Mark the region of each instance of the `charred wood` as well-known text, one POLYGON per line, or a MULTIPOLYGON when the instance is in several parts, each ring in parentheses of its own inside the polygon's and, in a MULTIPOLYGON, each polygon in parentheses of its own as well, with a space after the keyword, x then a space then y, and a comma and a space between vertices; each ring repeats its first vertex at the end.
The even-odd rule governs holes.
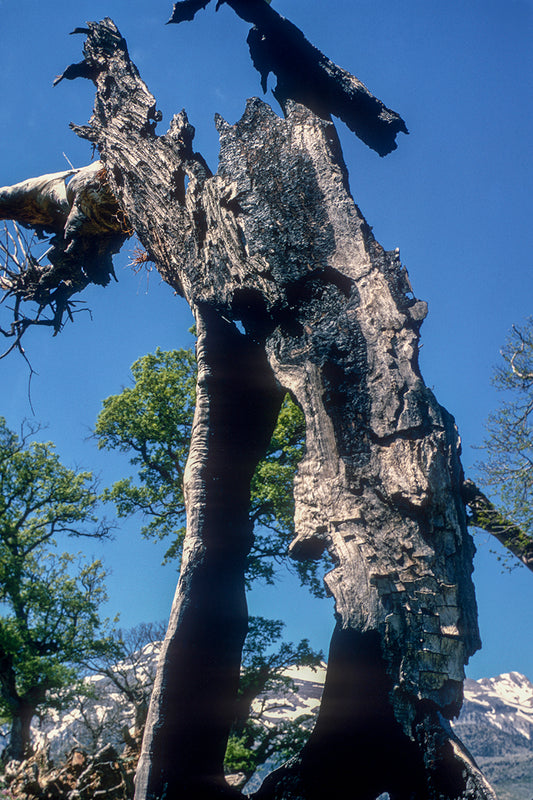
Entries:
MULTIPOLYGON (((284 110, 290 100, 304 105, 324 119, 330 119, 331 115, 338 117, 368 146, 384 157, 396 148, 396 136, 399 132, 408 133, 405 123, 397 113, 389 109, 367 89, 365 85, 354 76, 334 63, 309 42, 295 25, 280 15, 264 0, 226 0, 227 4, 244 20, 253 24, 247 39, 253 64, 260 74, 262 89, 266 94, 268 75, 273 72, 277 78, 277 85, 273 93, 284 110)), ((207 5, 210 0, 187 0, 176 3, 169 23, 176 23, 193 19, 196 12, 207 5)), ((326 8, 325 14, 332 12, 326 8)))

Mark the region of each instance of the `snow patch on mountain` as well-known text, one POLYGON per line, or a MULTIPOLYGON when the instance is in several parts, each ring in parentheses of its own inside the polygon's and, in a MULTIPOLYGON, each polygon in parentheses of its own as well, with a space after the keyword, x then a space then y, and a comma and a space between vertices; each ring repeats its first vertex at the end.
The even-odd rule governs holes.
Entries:
POLYGON ((517 732, 533 744, 533 684, 523 675, 517 672, 509 672, 494 678, 485 678, 475 681, 466 679, 464 690, 464 703, 461 719, 465 720, 470 716, 481 713, 488 722, 499 730, 513 734, 517 732))
POLYGON ((485 678, 475 681, 466 679, 464 689, 464 703, 459 719, 454 722, 454 729, 472 753, 486 777, 492 784, 500 800, 530 800, 533 796, 533 685, 527 677, 517 672, 510 672, 491 678, 485 678))
MULTIPOLYGON (((451 724, 494 786, 500 800, 530 800, 533 796, 533 683, 525 676, 517 672, 509 672, 496 677, 465 681, 463 709, 459 718, 451 724)), ((104 675, 94 675, 84 679, 84 693, 78 695, 75 706, 66 711, 48 710, 33 726, 35 745, 49 747, 51 757, 56 764, 76 746, 93 753, 105 744, 112 744, 120 750, 126 736, 133 734, 134 708, 114 682, 104 675)), ((264 697, 255 701, 267 726, 305 716, 317 717, 326 675, 326 664, 316 668, 291 668, 285 674, 290 678, 297 690, 264 697)), ((130 684, 141 676, 153 679, 159 648, 157 643, 143 648, 140 660, 137 654, 134 664, 125 662, 116 665, 117 672, 130 684)), ((6 743, 6 725, 0 729, 0 750, 6 743)))
POLYGON ((288 692, 278 696, 268 695, 266 707, 263 698, 257 698, 252 707, 255 712, 261 707, 261 716, 266 724, 277 724, 282 721, 291 721, 303 715, 317 716, 323 691, 326 673, 326 664, 324 663, 315 669, 308 667, 294 667, 284 671, 284 676, 289 678, 296 688, 296 692, 288 692))
POLYGON ((131 701, 131 690, 138 685, 148 687, 144 693, 148 697, 154 679, 161 642, 151 642, 125 660, 113 666, 112 679, 104 674, 89 675, 82 682, 80 691, 76 691, 68 708, 48 708, 34 721, 32 727, 32 738, 35 749, 47 749, 50 757, 55 764, 61 763, 75 746, 91 754, 111 743, 118 751, 123 749, 127 737, 134 736, 135 707, 131 701))

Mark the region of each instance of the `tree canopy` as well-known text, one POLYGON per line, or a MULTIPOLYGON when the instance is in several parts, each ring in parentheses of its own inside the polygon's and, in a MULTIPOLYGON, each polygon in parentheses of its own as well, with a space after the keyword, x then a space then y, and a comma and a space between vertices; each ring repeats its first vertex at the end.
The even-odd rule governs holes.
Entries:
POLYGON ((95 428, 99 448, 124 452, 130 454, 130 464, 136 468, 138 476, 120 479, 104 492, 103 499, 114 502, 119 517, 124 518, 135 512, 141 512, 147 521, 141 531, 146 538, 171 539, 165 560, 179 557, 184 534, 183 473, 188 453, 191 429, 194 412, 196 375, 194 354, 190 350, 162 351, 158 348, 154 354, 149 354, 135 361, 131 368, 133 385, 104 400, 95 428))
POLYGON ((30 747, 30 723, 38 707, 52 699, 50 694, 73 682, 79 666, 89 656, 104 652, 110 645, 99 614, 99 607, 106 598, 104 582, 105 573, 99 560, 89 562, 79 555, 58 550, 60 534, 101 538, 109 533, 108 525, 98 521, 95 511, 98 500, 96 486, 91 473, 69 469, 61 463, 51 443, 27 442, 36 429, 23 431, 20 438, 8 428, 4 419, 0 420, 0 710, 13 721, 8 756, 21 760, 30 747))

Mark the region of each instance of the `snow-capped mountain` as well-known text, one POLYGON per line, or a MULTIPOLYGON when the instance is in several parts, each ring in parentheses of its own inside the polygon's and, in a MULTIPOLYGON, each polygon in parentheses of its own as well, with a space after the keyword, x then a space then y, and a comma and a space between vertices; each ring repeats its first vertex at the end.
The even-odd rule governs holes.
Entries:
POLYGON ((497 732, 501 733, 506 747, 514 739, 523 746, 533 749, 533 685, 525 676, 515 672, 509 672, 494 678, 485 678, 476 681, 466 679, 464 689, 464 704, 460 719, 460 726, 477 724, 482 720, 497 732))
MULTIPOLYGON (((533 685, 523 674, 512 672, 492 678, 465 681, 464 706, 460 716, 452 725, 494 787, 499 800, 533 800, 533 685)), ((105 675, 96 675, 87 679, 87 692, 77 698, 76 707, 68 711, 47 713, 34 727, 36 743, 47 744, 56 763, 76 745, 91 752, 110 742, 120 748, 124 741, 125 730, 133 731, 133 708, 115 682, 105 675)), ((307 715, 315 716, 318 712, 326 674, 326 665, 315 670, 308 668, 293 668, 287 671, 297 689, 297 693, 287 692, 261 699, 262 718, 267 725, 307 715)), ((131 687, 137 679, 152 682, 159 648, 157 644, 145 647, 129 661, 115 665, 122 681, 131 687)))
POLYGON ((465 681, 464 704, 460 717, 454 724, 455 731, 468 747, 486 776, 493 785, 500 800, 531 800, 533 796, 533 685, 525 676, 512 671, 493 678, 465 681))
MULTIPOLYGON (((317 716, 323 691, 326 673, 326 665, 325 664, 315 669, 308 667, 292 668, 285 671, 284 675, 290 678, 296 688, 296 692, 288 692, 280 696, 269 695, 266 706, 262 708, 262 718, 265 722, 274 724, 284 720, 291 720, 303 715, 310 715, 317 716)), ((262 700, 255 700, 256 706, 263 705, 262 700)))

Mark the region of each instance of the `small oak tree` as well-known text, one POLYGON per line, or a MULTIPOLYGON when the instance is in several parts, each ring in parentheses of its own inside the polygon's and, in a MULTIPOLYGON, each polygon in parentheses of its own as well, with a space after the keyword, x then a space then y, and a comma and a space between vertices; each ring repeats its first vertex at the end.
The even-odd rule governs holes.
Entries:
POLYGON ((303 639, 297 644, 281 641, 284 625, 281 620, 270 620, 255 616, 249 618, 249 630, 243 647, 241 676, 238 693, 237 712, 229 737, 225 760, 225 772, 239 775, 240 779, 233 784, 241 788, 245 786, 262 765, 269 761, 278 765, 298 752, 308 738, 314 722, 314 715, 302 714, 292 718, 287 712, 298 686, 286 672, 292 667, 310 667, 314 670, 323 662, 323 653, 312 650, 307 639, 303 639))
POLYGON ((106 598, 104 583, 105 574, 100 561, 87 562, 81 556, 57 551, 57 536, 62 535, 101 538, 109 534, 109 526, 97 520, 95 513, 98 497, 91 473, 75 471, 62 465, 51 443, 29 443, 29 438, 36 430, 24 429, 20 438, 7 427, 4 419, 0 418, 0 711, 11 720, 10 742, 3 758, 22 760, 30 750, 30 723, 38 708, 52 700, 53 694, 74 680, 79 666, 91 655, 104 652, 111 644, 99 615, 99 606, 106 598))

